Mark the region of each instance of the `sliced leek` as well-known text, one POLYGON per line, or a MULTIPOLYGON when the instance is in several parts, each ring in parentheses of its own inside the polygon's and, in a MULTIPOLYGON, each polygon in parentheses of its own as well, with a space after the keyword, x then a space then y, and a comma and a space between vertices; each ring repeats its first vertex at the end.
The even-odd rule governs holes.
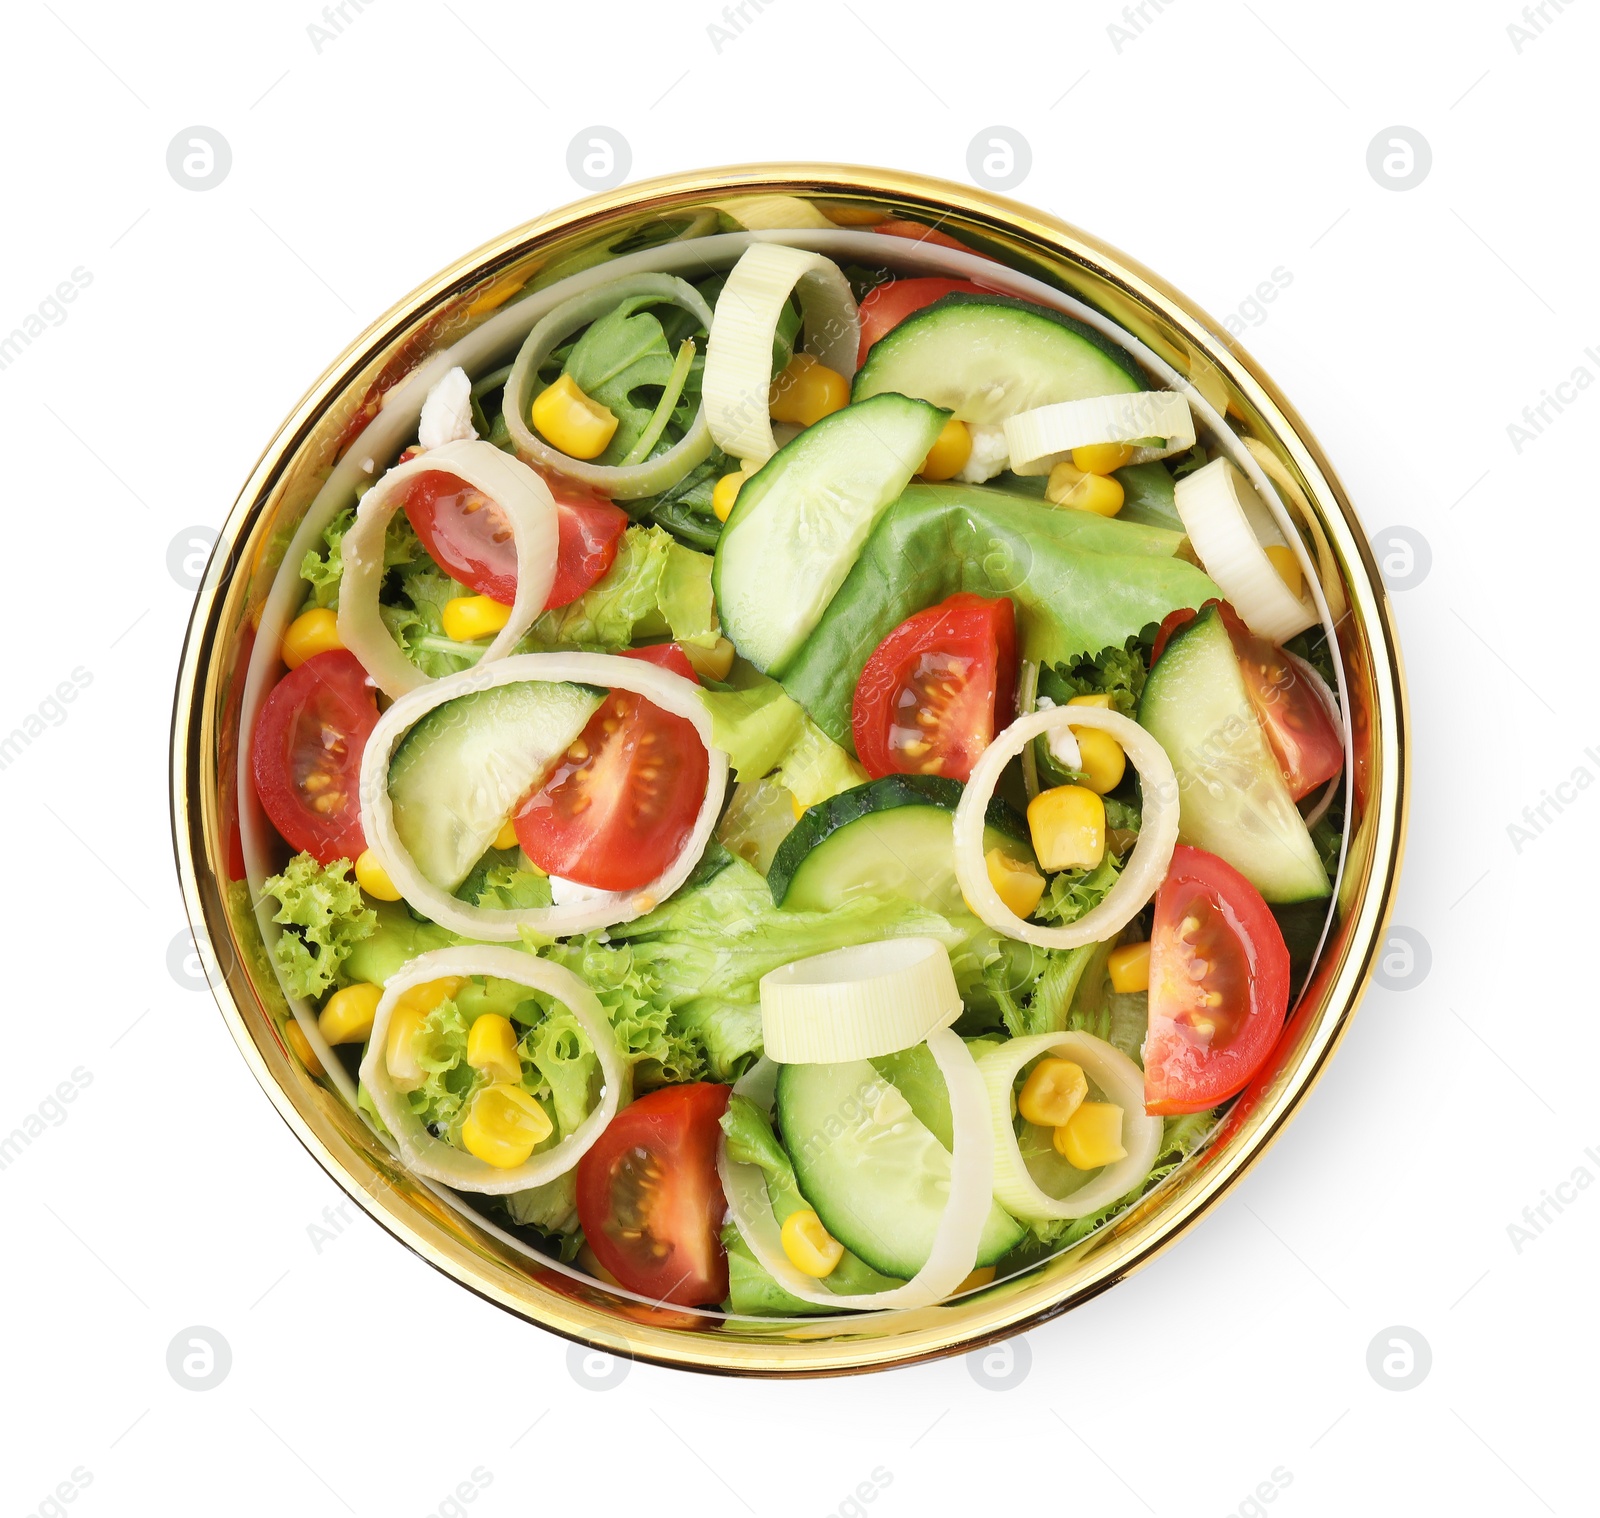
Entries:
POLYGON ((539 370, 551 353, 576 330, 615 309, 619 301, 638 296, 650 296, 660 303, 677 305, 690 312, 709 330, 713 313, 696 289, 680 278, 665 274, 641 274, 604 284, 562 302, 534 326, 521 346, 505 384, 503 414, 517 455, 528 462, 561 473, 612 499, 632 500, 668 489, 709 455, 712 446, 704 399, 686 435, 668 451, 640 462, 611 466, 576 459, 552 447, 534 432, 528 420, 539 370))
POLYGON ((954 814, 955 864, 958 882, 969 905, 989 927, 1008 936, 1046 948, 1070 949, 1104 941, 1119 931, 1150 901, 1165 875, 1178 836, 1179 790, 1173 767, 1161 745, 1137 723, 1111 709, 1085 706, 1049 707, 1017 719, 992 742, 975 765, 954 814), (1051 749, 1077 768, 1077 746, 1069 731, 1074 727, 1098 728, 1113 737, 1140 773, 1143 808, 1140 831, 1129 861, 1105 897, 1083 917, 1056 928, 1019 919, 1003 902, 988 875, 983 843, 985 810, 1009 761, 1043 733, 1057 738, 1051 749))
POLYGON ((1004 422, 1012 472, 1021 475, 1047 474, 1055 464, 1069 458, 1073 449, 1098 444, 1135 444, 1131 464, 1162 459, 1193 447, 1196 437, 1193 415, 1186 397, 1175 391, 1147 391, 1058 402, 1019 413, 1004 422))
POLYGON ((1192 546, 1202 565, 1251 631, 1278 644, 1320 621, 1317 611, 1309 600, 1291 592, 1266 553, 1264 544, 1283 544, 1283 535, 1256 491, 1228 459, 1219 458, 1175 482, 1175 504, 1192 546))
MULTIPOLYGON (((730 1159, 724 1138, 718 1141, 718 1172, 731 1218, 760 1265, 791 1295, 810 1304, 852 1312, 926 1307, 949 1297, 971 1273, 975 1265, 979 1240, 993 1203, 994 1142, 987 1111, 987 1094, 977 1067, 962 1040, 948 1028, 935 1029, 925 1040, 945 1080, 951 1108, 953 1146, 949 1196, 926 1263, 908 1283, 884 1291, 852 1295, 832 1292, 822 1282, 798 1270, 786 1256, 762 1169, 730 1159)), ((770 1112, 770 1062, 763 1060, 733 1088, 770 1112)))
POLYGON ((366 742, 361 771, 362 824, 368 847, 407 903, 435 922, 466 937, 505 942, 516 940, 522 929, 559 936, 595 930, 634 919, 653 909, 681 886, 699 860, 721 809, 727 782, 728 756, 713 744, 710 720, 694 683, 652 663, 610 655, 576 652, 514 655, 486 669, 481 665, 432 683, 397 700, 381 718, 366 742), (402 738, 427 712, 459 696, 521 681, 577 683, 635 692, 659 708, 689 720, 709 750, 707 790, 694 824, 678 855, 657 880, 637 890, 596 893, 539 908, 495 909, 471 906, 428 880, 399 837, 388 787, 390 759, 402 738))
POLYGON ((590 988, 571 971, 522 950, 480 944, 423 952, 389 977, 378 1005, 360 1070, 361 1079, 409 1169, 462 1190, 493 1194, 520 1191, 549 1182, 571 1169, 598 1138, 616 1113, 624 1086, 625 1072, 607 1014, 590 988), (492 976, 553 996, 571 1012, 595 1051, 604 1084, 600 1100, 575 1130, 550 1149, 535 1153, 520 1165, 500 1169, 434 1136, 393 1081, 387 1055, 389 1024, 396 1005, 407 991, 428 981, 467 976, 492 976))
POLYGON ((480 670, 508 655, 545 607, 554 580, 558 546, 558 515, 549 486, 535 471, 485 440, 457 440, 438 446, 387 472, 362 498, 353 523, 342 542, 343 569, 337 623, 340 642, 358 658, 383 693, 395 699, 432 683, 429 676, 407 659, 381 618, 378 597, 386 571, 384 553, 386 530, 414 482, 425 473, 441 471, 453 474, 488 497, 505 516, 512 529, 517 558, 517 587, 510 617, 477 662, 480 670))
POLYGON ((1163 1133, 1163 1121, 1144 1112, 1144 1074, 1130 1058, 1106 1041, 1081 1031, 1013 1038, 984 1054, 977 1063, 986 1088, 995 1143, 995 1199, 1017 1218, 1032 1221, 1073 1219, 1090 1216, 1126 1195, 1147 1176, 1158 1155, 1163 1133), (1013 1124, 1015 1078, 1025 1065, 1047 1053, 1076 1062, 1109 1100, 1123 1109, 1122 1142, 1126 1157, 1107 1166, 1078 1189, 1062 1198, 1051 1197, 1035 1182, 1022 1157, 1013 1124))
POLYGON ((798 960, 765 975, 759 984, 765 1055, 775 1062, 829 1064, 876 1058, 899 1052, 924 1042, 932 1031, 950 1025, 963 1008, 946 947, 935 938, 908 937, 844 948, 798 960))
POLYGON ((719 297, 710 331, 703 383, 704 404, 712 435, 719 447, 748 466, 764 463, 777 449, 769 414, 773 343, 781 312, 792 291, 799 294, 806 351, 827 367, 847 377, 854 373, 859 342, 859 321, 856 303, 848 282, 833 259, 773 243, 756 243, 747 249, 732 270, 719 297))

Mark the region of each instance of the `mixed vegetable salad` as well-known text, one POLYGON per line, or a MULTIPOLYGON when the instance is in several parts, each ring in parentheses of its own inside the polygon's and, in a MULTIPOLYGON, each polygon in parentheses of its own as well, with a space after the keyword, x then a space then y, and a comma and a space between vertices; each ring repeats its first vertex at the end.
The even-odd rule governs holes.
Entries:
POLYGON ((1243 452, 1218 412, 1099 315, 970 251, 936 250, 962 278, 892 273, 894 240, 859 231, 826 237, 713 236, 692 281, 662 268, 597 269, 487 304, 489 340, 462 342, 413 379, 414 442, 384 456, 367 406, 343 446, 359 495, 285 571, 296 604, 243 740, 256 798, 282 843, 260 891, 297 1057, 352 1098, 410 1171, 526 1248, 656 1303, 774 1316, 925 1306, 1018 1271, 1104 1226, 1204 1144, 1222 1109, 1263 1069, 1324 929, 1341 848, 1345 741, 1332 661, 1295 532, 1235 464, 1243 452))

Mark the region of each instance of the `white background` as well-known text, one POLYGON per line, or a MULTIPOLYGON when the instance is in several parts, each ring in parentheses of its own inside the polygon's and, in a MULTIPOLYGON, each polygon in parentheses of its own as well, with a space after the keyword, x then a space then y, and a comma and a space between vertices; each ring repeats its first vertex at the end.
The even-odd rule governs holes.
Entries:
POLYGON ((1067 1511, 1121 1515, 1592 1512, 1595 1190, 1583 1189, 1518 1249, 1507 1228, 1579 1167, 1598 1177, 1589 868, 1600 799, 1589 789, 1519 852, 1506 829, 1600 745, 1592 665, 1595 392, 1587 390, 1519 453, 1506 427, 1581 364, 1599 378, 1593 199, 1595 10, 1570 5, 1517 50, 1513 4, 1171 0, 1116 47, 1112 3, 935 7, 898 0, 774 0, 718 51, 712 2, 546 6, 487 0, 377 0, 317 51, 312 0, 234 6, 23 1, 7 10, 0 335, 81 267, 93 282, 0 376, 7 554, 3 730, 18 724, 79 667, 93 683, 6 769, 8 1016, 0 1133, 20 1124, 79 1066, 92 1080, 0 1176, 4 1212, 5 1514, 36 1514, 75 1470, 74 1514, 414 1514, 608 1510, 727 1515, 1067 1511), (1414 720, 1410 847, 1397 916, 1431 945, 1431 972, 1404 992, 1372 990, 1329 1074, 1271 1154, 1193 1234, 1135 1279, 1028 1339, 1032 1371, 1009 1393, 980 1384, 966 1360, 832 1383, 742 1384, 638 1367, 613 1391, 578 1384, 563 1343, 481 1304, 355 1215, 317 1249, 307 1229, 343 1196, 290 1137, 240 1060, 209 997, 167 966, 184 918, 173 876, 166 798, 167 720, 190 594, 167 573, 168 544, 189 526, 218 523, 278 422, 328 360, 406 290, 483 239, 581 193, 565 169, 568 141, 597 122, 629 139, 635 177, 720 162, 812 158, 895 165, 962 180, 974 134, 1000 122, 1032 143, 1033 171, 1016 193, 1128 250, 1224 320, 1279 268, 1293 278, 1244 339, 1319 434, 1370 530, 1409 525, 1431 545, 1431 573, 1396 598, 1414 720), (194 123, 222 132, 234 157, 225 183, 197 194, 168 175, 167 144, 194 123), (1434 166, 1414 190, 1386 190, 1367 171, 1368 143, 1394 123, 1424 134, 1434 166), (166 1370, 167 1344, 191 1324, 227 1339, 233 1368, 214 1391, 186 1390, 166 1370), (1393 1325, 1432 1346, 1428 1378, 1400 1393, 1368 1373, 1368 1344, 1393 1325), (445 1502, 478 1469, 471 1507, 445 1502), (871 1508, 848 1502, 878 1472, 871 1508))

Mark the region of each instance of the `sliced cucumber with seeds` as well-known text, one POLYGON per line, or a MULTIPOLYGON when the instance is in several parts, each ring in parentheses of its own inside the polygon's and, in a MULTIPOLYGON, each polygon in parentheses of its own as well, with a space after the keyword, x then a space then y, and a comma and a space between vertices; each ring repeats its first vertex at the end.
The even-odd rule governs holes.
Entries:
MULTIPOLYGON (((784 1144, 793 1160, 798 1186, 830 1234, 872 1267, 886 1275, 908 1281, 926 1262, 949 1196, 952 1168, 951 1151, 921 1119, 906 1095, 868 1060, 826 1065, 782 1065, 779 1070, 775 1101, 784 1144)), ((993 1264, 1022 1240, 1025 1229, 1002 1208, 993 1203, 981 1235, 976 1264, 993 1264)), ((948 1124, 948 1095, 943 1096, 948 1124)))
POLYGON ((802 431, 743 485, 716 547, 713 580, 721 626, 743 656, 768 674, 779 675, 817 624, 879 516, 899 495, 923 461, 947 419, 944 412, 921 401, 885 394, 834 413, 802 431))
POLYGON ((1149 676, 1141 699, 1138 722, 1161 743, 1174 767, 1180 790, 1180 840, 1218 855, 1242 873, 1273 906, 1328 897, 1330 882, 1303 820, 1292 799, 1248 697, 1233 646, 1215 604, 1173 635, 1149 676))
POLYGON ((519 682, 465 695, 432 709, 405 735, 390 761, 388 787, 398 837, 427 880, 447 891, 454 891, 473 869, 520 800, 547 776, 601 703, 602 693, 571 683, 519 682))
POLYGON ((852 395, 857 402, 887 391, 922 398, 973 424, 993 425, 1026 410, 1056 402, 1148 390, 1149 384, 1129 355, 1094 329, 1042 306, 1004 296, 955 293, 913 314, 874 344, 854 380, 852 395))
MULTIPOLYGON (((789 910, 826 911, 860 896, 910 899, 946 916, 966 911, 955 877, 952 818, 964 787, 956 780, 935 776, 891 775, 848 790, 807 809, 778 848, 767 875, 775 903, 789 910)), ((1018 859, 1033 859, 1026 822, 998 797, 989 805, 984 848, 1001 847, 1018 859)))

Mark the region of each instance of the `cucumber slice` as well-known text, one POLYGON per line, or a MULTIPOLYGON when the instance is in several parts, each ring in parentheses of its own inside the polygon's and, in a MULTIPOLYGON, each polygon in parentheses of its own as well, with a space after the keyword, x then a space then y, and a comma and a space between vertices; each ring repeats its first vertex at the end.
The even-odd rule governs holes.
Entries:
POLYGON ((1093 329, 1041 306, 1008 297, 959 293, 949 295, 907 318, 873 346, 852 384, 855 401, 887 392, 919 397, 954 413, 958 420, 993 426, 1020 412, 1055 402, 1147 390, 1150 386, 1129 355, 1093 329))
MULTIPOLYGON (((949 1193, 952 1164, 950 1150, 918 1119, 905 1095, 866 1060, 828 1065, 784 1065, 779 1068, 776 1093, 778 1119, 801 1192, 833 1237, 881 1273, 908 1281, 926 1263, 949 1193)), ((993 1264, 1021 1240, 1025 1229, 994 1203, 980 1238, 977 1265, 993 1264)))
POLYGON ((601 693, 570 683, 517 682, 462 696, 433 709, 410 730, 397 748, 390 763, 388 785, 398 837, 424 876, 443 890, 454 891, 478 862, 518 802, 548 774, 600 704, 601 693))
MULTIPOLYGON (((775 904, 790 910, 827 911, 855 897, 906 898, 949 917, 966 911, 955 875, 952 818, 964 787, 957 780, 935 776, 892 775, 847 790, 808 809, 778 847, 767 876, 775 904)), ((1033 859, 1025 821, 996 797, 986 815, 985 850, 999 845, 1018 858, 1033 859)))
POLYGON ((946 420, 944 411, 900 395, 880 395, 865 403, 846 407, 805 429, 742 485, 716 548, 712 580, 722 627, 744 657, 768 674, 779 675, 820 619, 835 591, 848 574, 879 515, 897 498, 926 456, 946 420))
POLYGON ((1137 720, 1163 745, 1174 767, 1180 788, 1180 841, 1216 853, 1246 876, 1270 904, 1286 904, 1328 897, 1331 885, 1303 820, 1288 791, 1248 698, 1233 648, 1216 606, 1211 606, 1173 636, 1147 679, 1137 720))

